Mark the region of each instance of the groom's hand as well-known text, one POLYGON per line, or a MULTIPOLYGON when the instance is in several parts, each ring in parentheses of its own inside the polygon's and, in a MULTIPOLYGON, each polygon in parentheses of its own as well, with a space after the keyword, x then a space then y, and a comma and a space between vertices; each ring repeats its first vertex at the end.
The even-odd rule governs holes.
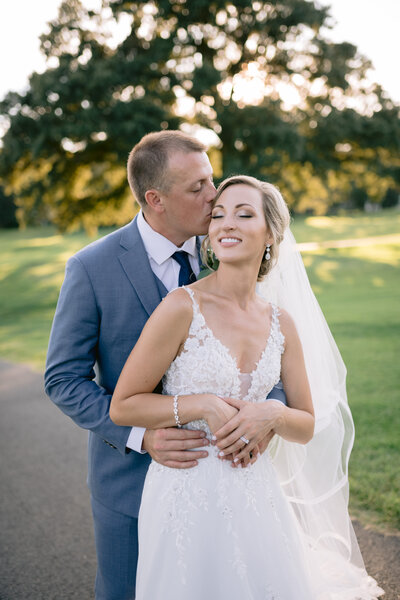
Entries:
POLYGON ((198 460, 208 456, 208 452, 204 450, 193 450, 209 445, 205 432, 197 430, 179 429, 171 427, 171 428, 152 430, 146 430, 143 439, 142 448, 149 453, 153 460, 167 467, 181 469, 194 467, 198 464, 198 460))

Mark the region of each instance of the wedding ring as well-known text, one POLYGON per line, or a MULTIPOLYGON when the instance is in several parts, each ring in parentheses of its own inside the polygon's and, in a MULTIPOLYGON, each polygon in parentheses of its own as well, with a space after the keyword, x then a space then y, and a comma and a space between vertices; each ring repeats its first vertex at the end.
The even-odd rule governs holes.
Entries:
POLYGON ((246 445, 249 444, 249 440, 244 436, 240 436, 240 438, 246 445))

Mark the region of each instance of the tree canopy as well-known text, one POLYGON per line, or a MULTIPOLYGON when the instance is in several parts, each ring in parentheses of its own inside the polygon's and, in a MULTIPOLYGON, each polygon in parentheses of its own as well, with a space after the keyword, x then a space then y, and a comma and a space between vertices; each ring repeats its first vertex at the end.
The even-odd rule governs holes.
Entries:
POLYGON ((41 36, 41 48, 47 59, 48 69, 42 74, 33 73, 25 94, 9 93, 0 104, 1 111, 8 124, 0 154, 0 179, 5 190, 17 199, 21 221, 29 223, 52 221, 62 230, 82 223, 86 226, 126 221, 131 210, 131 195, 126 182, 125 165, 130 148, 147 132, 181 127, 190 133, 200 127, 212 132, 217 148, 213 154, 217 176, 243 172, 277 183, 294 209, 323 212, 357 188, 378 202, 400 183, 400 142, 399 109, 378 85, 369 83, 367 76, 371 63, 350 43, 334 43, 328 39, 329 10, 307 0, 263 1, 253 0, 155 0, 149 1, 105 0, 98 11, 87 10, 79 0, 67 0, 60 5, 58 18, 49 24, 49 31, 41 36))

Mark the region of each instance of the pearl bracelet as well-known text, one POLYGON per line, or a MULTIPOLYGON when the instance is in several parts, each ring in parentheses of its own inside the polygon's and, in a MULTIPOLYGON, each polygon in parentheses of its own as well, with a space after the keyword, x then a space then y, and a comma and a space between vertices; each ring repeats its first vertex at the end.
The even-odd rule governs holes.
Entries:
POLYGON ((175 395, 173 401, 173 410, 176 424, 180 429, 182 426, 182 425, 179 418, 178 409, 178 399, 179 395, 175 395))

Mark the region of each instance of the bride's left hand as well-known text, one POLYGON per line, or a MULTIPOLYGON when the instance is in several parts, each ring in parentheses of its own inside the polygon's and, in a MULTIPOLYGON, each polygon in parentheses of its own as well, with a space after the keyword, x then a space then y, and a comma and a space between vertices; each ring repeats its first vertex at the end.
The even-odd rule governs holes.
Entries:
POLYGON ((265 439, 270 440, 274 434, 274 428, 282 417, 284 406, 281 402, 272 399, 262 403, 254 403, 228 398, 224 398, 225 402, 238 409, 239 412, 214 434, 216 438, 215 443, 225 456, 230 455, 234 455, 236 464, 243 460, 248 461, 250 452, 254 454, 259 450, 265 446, 265 439), (244 444, 241 436, 249 440, 249 444, 244 444))

